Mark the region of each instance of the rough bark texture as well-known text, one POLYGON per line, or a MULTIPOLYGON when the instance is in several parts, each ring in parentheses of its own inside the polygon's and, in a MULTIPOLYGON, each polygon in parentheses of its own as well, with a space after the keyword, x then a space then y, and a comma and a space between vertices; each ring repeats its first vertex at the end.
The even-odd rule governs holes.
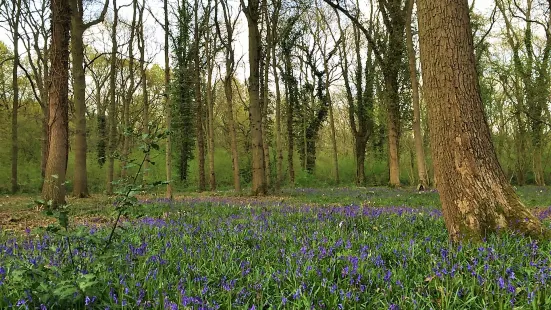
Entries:
POLYGON ((51 59, 49 97, 49 120, 48 124, 49 136, 49 147, 48 157, 45 174, 45 179, 42 190, 42 196, 45 201, 51 201, 51 207, 55 208, 65 204, 65 179, 67 166, 68 152, 68 77, 69 47, 71 14, 70 5, 68 0, 51 0, 51 7, 52 15, 51 19, 52 27, 52 39, 50 55, 51 59))
POLYGON ((419 182, 419 188, 427 189, 428 183, 425 162, 425 157, 423 145, 423 137, 421 131, 420 114, 419 91, 416 66, 416 58, 413 43, 413 38, 411 26, 414 0, 408 0, 408 7, 406 17, 406 43, 411 86, 412 90, 413 116, 413 125, 417 171, 419 182))
POLYGON ((549 235, 538 220, 521 203, 502 171, 492 144, 490 133, 484 113, 476 70, 473 43, 470 25, 468 4, 466 0, 418 0, 421 58, 425 94, 427 99, 430 136, 436 176, 446 225, 451 239, 455 241, 462 239, 480 240, 488 234, 503 229, 516 230, 537 238, 549 235))
POLYGON ((260 13, 259 0, 248 0, 248 5, 246 8, 243 2, 242 4, 247 19, 249 36, 249 64, 250 68, 249 83, 249 117, 251 129, 252 167, 252 195, 265 195, 267 190, 265 169, 264 164, 264 155, 262 129, 262 110, 259 93, 260 87, 260 42, 261 38, 258 26, 260 13))

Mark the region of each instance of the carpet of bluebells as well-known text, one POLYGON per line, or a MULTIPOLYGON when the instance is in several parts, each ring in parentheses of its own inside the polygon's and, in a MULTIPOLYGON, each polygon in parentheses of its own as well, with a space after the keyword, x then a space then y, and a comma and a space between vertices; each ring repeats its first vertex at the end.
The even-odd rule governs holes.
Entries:
POLYGON ((18 236, 5 234, 0 237, 0 308, 29 309, 320 309, 551 309, 551 242, 537 242, 515 235, 490 236, 485 243, 453 245, 449 243, 440 210, 432 206, 414 208, 403 206, 375 207, 368 204, 337 206, 302 205, 268 202, 226 202, 223 197, 171 201, 147 201, 147 209, 166 208, 172 210, 167 217, 148 217, 123 223, 123 229, 111 250, 104 253, 101 246, 109 232, 92 224, 78 228, 68 238, 47 234, 18 236))

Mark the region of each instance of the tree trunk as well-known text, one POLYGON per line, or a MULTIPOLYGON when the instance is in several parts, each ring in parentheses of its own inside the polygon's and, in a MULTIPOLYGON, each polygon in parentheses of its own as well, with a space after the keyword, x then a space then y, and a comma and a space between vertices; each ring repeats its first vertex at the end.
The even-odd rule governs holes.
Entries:
POLYGON ((419 91, 416 66, 416 58, 413 43, 413 39, 411 25, 414 0, 409 0, 406 17, 406 41, 410 78, 412 90, 413 116, 413 129, 414 133, 416 162, 420 188, 427 189, 428 183, 425 162, 425 157, 423 145, 423 139, 421 131, 420 106, 419 99, 419 91))
POLYGON ((123 128, 124 132, 122 137, 123 141, 122 149, 121 178, 126 179, 128 172, 126 166, 127 166, 130 154, 130 143, 131 137, 130 132, 133 132, 133 129, 130 125, 130 106, 132 102, 135 89, 134 64, 134 39, 136 31, 137 0, 133 0, 133 10, 132 21, 130 27, 130 36, 128 44, 128 53, 129 85, 123 104, 122 112, 123 128))
POLYGON ((197 160, 198 164, 198 177, 199 181, 198 188, 199 192, 205 191, 206 187, 205 168, 205 146, 203 126, 203 108, 201 88, 202 81, 201 80, 201 68, 200 47, 199 21, 198 14, 199 4, 197 0, 195 0, 195 6, 194 41, 195 49, 194 47, 195 83, 196 117, 197 139, 197 144, 198 156, 197 160))
POLYGON ((233 109, 233 87, 232 89, 233 74, 232 76, 233 69, 228 71, 228 68, 233 68, 234 64, 233 55, 233 49, 226 58, 226 70, 227 70, 224 82, 224 86, 226 99, 226 103, 228 111, 228 124, 230 137, 231 151, 232 155, 233 173, 234 190, 239 193, 241 190, 239 168, 239 156, 237 142, 237 135, 235 125, 233 109))
POLYGON ((272 49, 272 66, 274 74, 275 88, 276 93, 275 104, 275 127, 276 149, 276 168, 277 172, 276 181, 276 189, 280 189, 283 181, 283 150, 281 138, 281 94, 280 90, 279 79, 277 71, 277 61, 275 51, 275 43, 272 49))
POLYGON ((326 90, 329 103, 329 117, 331 133, 332 156, 333 160, 333 175, 336 185, 340 183, 338 164, 338 153, 336 137, 336 132, 333 111, 333 105, 329 94, 328 81, 326 81, 326 90))
POLYGON ((21 0, 14 1, 15 20, 13 24, 13 34, 14 52, 12 81, 13 93, 12 119, 11 126, 11 190, 14 194, 19 190, 18 179, 18 121, 19 99, 19 94, 18 71, 20 57, 19 56, 19 27, 21 12, 21 0))
POLYGON ((431 144, 438 190, 440 194, 444 216, 450 239, 456 241, 463 239, 481 240, 490 233, 494 233, 501 229, 516 231, 538 238, 549 235, 538 219, 529 212, 520 201, 502 171, 492 144, 490 133, 484 113, 477 76, 467 0, 444 0, 440 1, 418 0, 421 58, 424 86, 428 106, 431 144))
POLYGON ((73 90, 73 98, 75 110, 75 137, 74 144, 75 158, 73 180, 73 195, 77 198, 82 198, 89 197, 87 178, 87 151, 86 128, 86 112, 85 89, 86 87, 84 61, 84 47, 83 36, 86 29, 93 25, 103 21, 107 8, 108 3, 105 3, 103 10, 97 19, 85 24, 83 20, 83 12, 84 8, 82 0, 70 0, 72 13, 71 18, 71 47, 73 90))
POLYGON ((71 14, 70 5, 68 0, 51 0, 50 4, 52 13, 51 17, 52 29, 52 39, 50 55, 51 58, 49 98, 49 149, 45 175, 45 180, 43 185, 42 194, 44 200, 51 203, 51 208, 56 208, 61 205, 65 205, 65 179, 67 166, 68 152, 68 70, 69 54, 70 22, 71 14))
POLYGON ((164 100, 166 124, 166 130, 168 133, 166 143, 166 175, 167 185, 166 198, 172 200, 173 196, 172 177, 172 149, 171 128, 172 118, 170 101, 169 94, 170 78, 169 55, 169 37, 168 4, 168 0, 163 0, 164 8, 164 60, 165 64, 164 73, 165 82, 164 89, 164 100))
POLYGON ((263 0, 262 6, 264 15, 266 20, 266 43, 263 63, 262 98, 262 121, 261 126, 263 141, 264 163, 266 182, 266 188, 270 187, 271 180, 270 155, 268 133, 267 135, 269 96, 269 89, 268 85, 269 81, 269 72, 272 41, 271 28, 268 19, 267 7, 266 0, 263 0))
POLYGON ((216 47, 211 46, 212 42, 210 42, 210 32, 208 32, 206 40, 207 48, 207 75, 206 96, 208 124, 208 142, 209 164, 209 183, 211 192, 216 190, 215 162, 215 158, 214 129, 214 105, 212 85, 212 77, 214 66, 214 59, 213 51, 216 47))
POLYGON ((74 154, 73 195, 77 198, 89 197, 87 182, 87 168, 86 164, 87 158, 86 125, 85 81, 84 58, 84 49, 83 36, 84 28, 82 22, 82 17, 78 11, 75 12, 78 0, 71 0, 73 13, 71 19, 71 49, 72 67, 73 89, 73 98, 75 110, 74 120, 75 124, 74 154))
POLYGON ((262 129, 262 111, 259 93, 260 85, 260 42, 261 38, 258 26, 260 13, 259 6, 259 0, 248 0, 248 5, 246 8, 243 2, 242 5, 247 19, 249 36, 249 64, 250 68, 249 85, 249 117, 251 130, 252 166, 252 193, 254 196, 261 195, 265 195, 267 191, 266 180, 266 176, 264 166, 264 155, 262 129))
MULTIPOLYGON (((150 133, 150 105, 148 92, 147 73, 147 69, 145 57, 144 17, 145 4, 145 0, 143 0, 139 12, 139 27, 138 38, 139 42, 138 46, 140 54, 140 60, 139 58, 141 78, 142 88, 142 103, 144 108, 143 113, 143 134, 147 136, 146 142, 150 142, 151 138, 149 137, 150 133)), ((150 158, 148 152, 145 156, 146 157, 143 166, 143 183, 147 185, 149 173, 149 164, 150 158)))
POLYGON ((117 39, 118 12, 119 8, 117 8, 116 0, 113 0, 114 18, 112 27, 111 40, 112 47, 111 52, 109 86, 109 94, 110 100, 108 109, 109 117, 109 123, 108 121, 109 131, 108 135, 109 139, 109 144, 107 158, 108 165, 107 168, 107 177, 106 192, 109 196, 113 194, 114 166, 114 154, 116 150, 117 140, 116 142, 117 134, 116 107, 116 66, 118 46, 117 39))
POLYGON ((394 84, 394 81, 387 80, 385 85, 387 112, 388 145, 389 155, 389 166, 390 178, 389 185, 392 187, 399 187, 400 185, 399 147, 400 128, 399 105, 398 91, 394 84))

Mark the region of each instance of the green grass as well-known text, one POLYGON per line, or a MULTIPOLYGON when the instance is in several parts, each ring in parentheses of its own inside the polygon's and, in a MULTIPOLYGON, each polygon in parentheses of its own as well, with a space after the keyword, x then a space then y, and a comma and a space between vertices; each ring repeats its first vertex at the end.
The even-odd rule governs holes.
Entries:
MULTIPOLYGON (((144 201, 137 211, 148 214, 145 218, 124 222, 112 246, 104 252, 106 234, 101 225, 90 221, 69 233, 53 234, 36 231, 20 234, 3 231, 0 238, 0 308, 95 309, 128 309, 133 308, 176 309, 306 309, 485 309, 543 309, 551 307, 551 245, 549 241, 537 243, 517 235, 489 236, 484 244, 450 245, 437 203, 438 195, 434 192, 419 194, 409 189, 362 188, 325 188, 286 190, 284 196, 255 199, 231 196, 228 192, 182 197, 173 202, 152 198, 144 201), (71 241, 71 256, 69 252, 67 238, 71 241)), ((110 202, 99 196, 84 203, 74 202, 72 213, 79 216, 107 214, 110 202)), ((518 188, 524 200, 533 207, 549 203, 551 195, 545 188, 518 188)))

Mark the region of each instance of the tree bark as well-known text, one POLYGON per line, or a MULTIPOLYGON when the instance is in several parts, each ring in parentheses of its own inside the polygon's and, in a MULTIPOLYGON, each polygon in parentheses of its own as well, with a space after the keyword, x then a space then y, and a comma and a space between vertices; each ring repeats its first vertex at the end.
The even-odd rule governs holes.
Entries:
POLYGON ((86 87, 84 61, 84 46, 83 37, 84 33, 89 27, 102 21, 106 13, 108 1, 106 2, 103 10, 99 18, 89 23, 85 24, 83 20, 84 8, 82 0, 70 0, 72 13, 71 18, 71 49, 72 67, 73 89, 73 99, 75 110, 74 120, 75 126, 75 133, 74 148, 75 158, 73 176, 73 195, 77 198, 82 198, 89 197, 87 171, 87 150, 86 127, 86 112, 85 89, 86 87))
POLYGON ((260 42, 261 38, 258 26, 260 13, 259 0, 248 0, 248 6, 245 6, 243 0, 241 0, 243 9, 247 19, 249 38, 249 64, 250 68, 249 85, 249 116, 251 131, 252 165, 252 193, 254 196, 265 195, 267 191, 266 180, 266 176, 264 164, 264 155, 262 129, 262 110, 259 93, 260 87, 260 42))
POLYGON ((216 43, 211 42, 210 33, 211 32, 207 32, 206 42, 207 50, 207 74, 206 97, 208 124, 208 142, 209 164, 209 183, 211 192, 216 190, 215 160, 215 151, 214 128, 214 105, 212 83, 212 77, 214 66, 214 55, 216 47, 216 43))
POLYGON ((19 99, 18 67, 20 62, 19 51, 19 28, 21 13, 21 0, 14 0, 13 3, 14 19, 12 27, 14 48, 14 53, 12 77, 13 99, 11 126, 11 190, 14 194, 19 190, 18 179, 18 121, 19 99))
POLYGON ((199 181, 198 188, 199 192, 205 191, 206 187, 205 168, 205 146, 203 124, 203 107, 201 87, 202 82, 201 77, 200 43, 199 22, 198 14, 199 6, 198 0, 196 0, 194 9, 195 13, 194 34, 194 46, 195 44, 194 52, 195 82, 196 117, 197 139, 197 144, 198 156, 197 160, 198 164, 198 177, 199 181))
POLYGON ((272 49, 272 67, 274 76, 276 96, 275 101, 275 121, 276 155, 276 189, 280 189, 283 181, 283 150, 281 134, 281 95, 277 65, 276 52, 275 43, 272 49))
POLYGON ((431 144, 438 190, 440 194, 445 222, 451 240, 456 241, 463 239, 481 240, 489 234, 497 232, 503 229, 520 232, 536 238, 550 236, 538 219, 529 212, 520 201, 502 171, 492 144, 489 128, 485 117, 479 88, 470 22, 468 4, 466 0, 444 0, 440 1, 418 0, 421 58, 425 94, 427 99, 431 144))
POLYGON ((109 117, 109 123, 108 121, 109 131, 108 135, 109 141, 107 159, 108 164, 107 169, 106 194, 113 195, 114 165, 114 154, 116 150, 117 140, 116 142, 117 134, 116 109, 116 80, 117 68, 116 64, 117 60, 118 45, 117 40, 118 12, 119 8, 117 6, 116 0, 113 0, 114 18, 112 27, 111 40, 112 47, 111 52, 109 86, 109 94, 110 100, 108 109, 109 117))
POLYGON ((417 171, 419 182, 419 188, 426 189, 428 185, 428 183, 425 162, 425 157, 423 143, 423 137, 421 131, 420 106, 419 99, 419 91, 417 75, 416 59, 413 41, 412 29, 411 28, 414 0, 408 0, 408 6, 406 16, 406 41, 410 79, 412 90, 413 116, 413 125, 415 149, 417 167, 417 171))
MULTIPOLYGON (((142 89, 142 103, 144 108, 143 113, 143 134, 148 136, 146 137, 147 142, 151 142, 150 133, 150 107, 148 87, 147 78, 147 66, 145 60, 144 14, 145 6, 145 0, 143 0, 139 10, 139 27, 138 38, 139 42, 138 47, 140 54, 140 60, 139 58, 142 89)), ((149 166, 150 160, 149 153, 145 154, 145 158, 143 166, 143 183, 147 185, 149 173, 149 166)))
POLYGON ((71 12, 70 5, 68 0, 51 0, 50 4, 52 13, 51 18, 52 30, 52 39, 50 55, 51 59, 49 96, 49 149, 42 194, 44 200, 51 203, 51 208, 56 208, 61 205, 65 205, 65 179, 67 166, 68 152, 68 77, 69 47, 71 12))
MULTIPOLYGON (((235 69, 234 49, 232 45, 233 41, 233 35, 237 18, 233 22, 230 18, 229 8, 227 0, 223 0, 220 2, 223 12, 224 23, 226 30, 226 37, 225 41, 220 30, 220 23, 215 24, 218 36, 225 49, 225 62, 226 70, 224 80, 224 89, 226 101, 228 127, 230 138, 230 145, 232 160, 234 191, 240 194, 241 190, 239 168, 239 157, 237 143, 237 137, 233 109, 233 77, 235 69)), ((215 4, 215 17, 218 21, 218 4, 215 4)))
POLYGON ((166 130, 168 133, 166 140, 166 177, 167 183, 166 194, 166 198, 172 200, 173 196, 172 177, 172 148, 171 129, 172 117, 169 93, 170 79, 169 54, 169 37, 168 4, 168 0, 163 0, 164 12, 164 65, 165 63, 164 74, 165 81, 164 90, 164 100, 166 124, 166 130))
POLYGON ((130 107, 132 103, 135 89, 134 64, 134 39, 136 31, 137 0, 133 0, 133 10, 132 21, 130 27, 130 37, 128 43, 128 59, 129 81, 128 91, 126 93, 123 101, 122 116, 124 132, 122 136, 123 141, 122 150, 121 176, 124 180, 127 176, 128 172, 126 168, 130 154, 130 143, 131 137, 130 132, 133 132, 133 129, 130 125, 130 107))

